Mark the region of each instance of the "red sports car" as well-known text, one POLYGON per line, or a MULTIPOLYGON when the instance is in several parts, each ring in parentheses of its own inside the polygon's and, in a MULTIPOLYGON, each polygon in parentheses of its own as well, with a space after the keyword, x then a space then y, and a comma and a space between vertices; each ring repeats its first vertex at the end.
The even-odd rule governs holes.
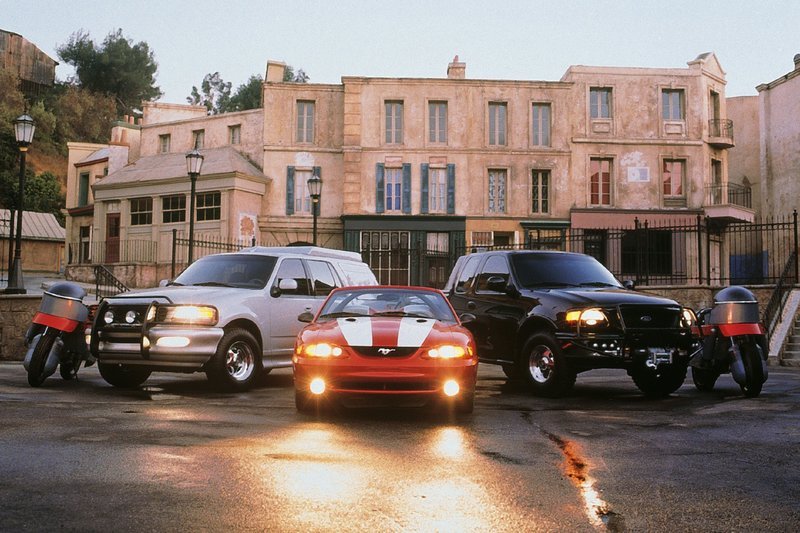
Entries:
POLYGON ((459 319, 441 291, 422 287, 375 286, 342 288, 332 291, 314 318, 307 312, 298 319, 312 322, 300 332, 296 342, 293 361, 296 406, 299 411, 307 412, 316 408, 320 402, 333 398, 347 406, 383 404, 386 400, 395 405, 423 405, 435 400, 444 401, 458 413, 472 413, 478 362, 474 340, 468 330, 460 325, 459 319))

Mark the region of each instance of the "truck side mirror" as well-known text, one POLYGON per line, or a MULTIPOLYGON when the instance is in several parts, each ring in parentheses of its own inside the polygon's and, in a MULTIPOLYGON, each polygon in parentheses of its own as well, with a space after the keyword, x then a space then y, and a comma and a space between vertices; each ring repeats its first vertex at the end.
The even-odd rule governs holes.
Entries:
POLYGON ((507 284, 506 280, 500 276, 490 276, 487 280, 487 289, 491 291, 498 292, 506 292, 507 284))
POLYGON ((635 281, 630 279, 628 280, 623 281, 623 287, 629 290, 635 290, 635 281))

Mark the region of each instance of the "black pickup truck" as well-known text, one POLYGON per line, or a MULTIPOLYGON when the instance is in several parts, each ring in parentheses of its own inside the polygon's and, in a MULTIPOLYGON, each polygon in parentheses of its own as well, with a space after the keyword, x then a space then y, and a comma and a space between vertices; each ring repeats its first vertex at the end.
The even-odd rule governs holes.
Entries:
POLYGON ((578 373, 597 368, 625 368, 644 395, 654 397, 667 396, 679 388, 684 381, 693 340, 691 327, 695 320, 694 313, 672 300, 632 290, 632 284, 623 285, 600 263, 592 257, 578 253, 543 251, 511 251, 505 250, 469 254, 459 258, 444 290, 454 308, 474 335, 480 361, 501 365, 509 378, 525 380, 536 395, 559 396, 572 389, 578 373))

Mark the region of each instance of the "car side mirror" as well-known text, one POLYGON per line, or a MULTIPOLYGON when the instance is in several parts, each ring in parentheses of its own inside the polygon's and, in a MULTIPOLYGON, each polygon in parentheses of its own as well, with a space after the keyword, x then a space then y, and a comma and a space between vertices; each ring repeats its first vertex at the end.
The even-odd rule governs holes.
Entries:
POLYGON ((312 322, 314 317, 313 313, 309 312, 310 311, 306 311, 302 313, 301 313, 297 316, 297 320, 301 322, 308 323, 312 322))
POLYGON ((635 281, 630 279, 628 280, 623 281, 623 287, 629 290, 635 290, 635 281))
POLYGON ((279 279, 279 282, 277 286, 273 286, 270 290, 270 295, 274 297, 279 297, 285 292, 293 292, 297 291, 298 287, 298 282, 294 279, 289 278, 279 279))
POLYGON ((492 276, 487 279, 487 289, 491 291, 498 292, 506 292, 507 288, 507 282, 503 277, 499 276, 492 276))
POLYGON ((467 324, 476 320, 477 318, 474 314, 470 313, 464 313, 459 316, 459 319, 462 325, 467 324))

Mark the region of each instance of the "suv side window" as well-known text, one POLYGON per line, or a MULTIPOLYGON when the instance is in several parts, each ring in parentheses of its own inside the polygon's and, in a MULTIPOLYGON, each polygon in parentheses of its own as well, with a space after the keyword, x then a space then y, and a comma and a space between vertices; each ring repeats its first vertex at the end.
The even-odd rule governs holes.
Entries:
POLYGON ((459 276, 455 286, 454 292, 460 294, 466 293, 473 284, 477 270, 481 257, 479 256, 472 256, 467 261, 459 276))
POLYGON ((508 263, 505 256, 501 255, 495 255, 489 257, 485 263, 481 272, 477 279, 476 292, 484 292, 488 291, 488 280, 492 277, 502 277, 507 284, 510 274, 508 263))
POLYGON ((282 279, 294 279, 297 283, 297 290, 283 290, 281 295, 309 295, 309 283, 301 259, 285 259, 280 265, 275 279, 274 286, 277 287, 282 279))
POLYGON ((329 263, 323 261, 309 260, 307 264, 309 268, 312 280, 313 292, 313 296, 326 296, 335 288, 339 285, 329 263))

